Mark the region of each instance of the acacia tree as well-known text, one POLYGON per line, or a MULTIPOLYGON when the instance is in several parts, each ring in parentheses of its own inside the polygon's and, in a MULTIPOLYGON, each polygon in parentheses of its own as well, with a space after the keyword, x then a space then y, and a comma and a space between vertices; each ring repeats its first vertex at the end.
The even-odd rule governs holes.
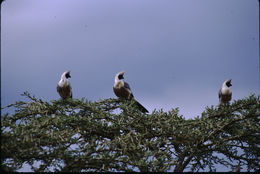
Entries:
POLYGON ((15 108, 14 114, 4 114, 1 118, 1 168, 7 171, 14 171, 21 168, 23 164, 28 163, 33 171, 143 171, 173 171, 177 172, 184 171, 216 171, 216 164, 221 164, 229 168, 234 168, 234 162, 246 166, 248 171, 259 171, 260 165, 259 155, 260 135, 259 126, 260 106, 259 97, 252 95, 247 98, 235 101, 230 106, 216 107, 212 106, 207 108, 201 115, 192 119, 186 119, 178 113, 178 108, 165 112, 161 110, 154 110, 150 115, 139 112, 134 102, 115 99, 106 99, 95 102, 91 102, 83 98, 79 99, 55 100, 47 102, 32 96, 27 92, 23 94, 28 98, 29 102, 20 101, 1 109, 15 108), (36 168, 35 161, 39 164, 36 168))

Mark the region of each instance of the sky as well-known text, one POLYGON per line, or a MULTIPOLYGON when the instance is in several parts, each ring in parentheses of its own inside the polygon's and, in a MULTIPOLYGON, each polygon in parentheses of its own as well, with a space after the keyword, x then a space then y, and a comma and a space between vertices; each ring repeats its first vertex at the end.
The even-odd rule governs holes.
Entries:
POLYGON ((71 82, 73 93, 73 98, 85 98, 92 101, 109 98, 117 98, 113 92, 114 77, 116 73, 125 70, 125 81, 129 83, 135 98, 152 113, 153 109, 168 111, 179 106, 180 113, 186 118, 193 118, 199 115, 204 111, 206 106, 216 106, 218 102, 218 91, 225 80, 232 77, 232 101, 247 97, 252 94, 260 95, 259 58, 259 7, 258 0, 123 0, 7 0, 2 3, 1 10, 1 103, 2 107, 20 100, 26 100, 20 94, 26 91, 46 101, 54 100, 61 98, 55 89, 62 73, 67 70, 71 70, 71 82))

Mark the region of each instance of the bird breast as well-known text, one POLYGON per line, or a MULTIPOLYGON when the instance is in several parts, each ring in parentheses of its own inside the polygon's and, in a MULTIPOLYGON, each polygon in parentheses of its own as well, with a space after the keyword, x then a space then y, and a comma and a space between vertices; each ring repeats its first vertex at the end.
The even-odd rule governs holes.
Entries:
POLYGON ((231 90, 227 87, 223 87, 221 90, 221 92, 223 95, 227 95, 231 94, 231 90))
POLYGON ((69 82, 70 81, 66 80, 63 79, 59 81, 58 85, 61 87, 69 86, 69 82))
POLYGON ((123 87, 124 86, 124 82, 121 80, 117 81, 114 85, 114 88, 117 88, 118 89, 123 87))

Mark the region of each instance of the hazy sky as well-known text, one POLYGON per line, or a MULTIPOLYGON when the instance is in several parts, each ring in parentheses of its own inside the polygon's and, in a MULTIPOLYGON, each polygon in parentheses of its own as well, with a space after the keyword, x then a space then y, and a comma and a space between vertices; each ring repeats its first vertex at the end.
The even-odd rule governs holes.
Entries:
POLYGON ((172 108, 179 107, 180 111, 187 119, 201 114, 205 107, 218 104, 218 91, 225 79, 232 78, 233 101, 248 96, 252 93, 259 94, 259 5, 257 0, 7 0, 2 4, 1 25, 1 102, 3 107, 18 100, 25 100, 19 95, 28 90, 33 95, 47 101, 60 98, 56 90, 56 86, 62 73, 66 70, 71 70, 71 81, 74 99, 85 97, 92 101, 108 98, 116 98, 112 90, 115 74, 125 69, 125 79, 130 85, 136 99, 150 111, 163 108, 166 112, 172 108))
POLYGON ((228 78, 232 78, 233 99, 238 99, 248 96, 252 93, 259 94, 259 33, 258 4, 257 0, 118 0, 7 0, 2 5, 2 41, 2 53, 1 82, 2 106, 24 98, 19 95, 26 90, 44 100, 59 99, 56 87, 61 75, 65 70, 70 69, 72 78, 70 79, 73 90, 73 97, 78 98, 85 97, 92 101, 108 98, 115 98, 112 88, 115 74, 122 70, 126 70, 125 79, 129 83, 136 98, 150 111, 162 108, 166 111, 172 108, 179 107, 181 113, 187 118, 193 117, 200 114, 207 105, 216 105, 218 101, 218 91, 224 81, 228 78))

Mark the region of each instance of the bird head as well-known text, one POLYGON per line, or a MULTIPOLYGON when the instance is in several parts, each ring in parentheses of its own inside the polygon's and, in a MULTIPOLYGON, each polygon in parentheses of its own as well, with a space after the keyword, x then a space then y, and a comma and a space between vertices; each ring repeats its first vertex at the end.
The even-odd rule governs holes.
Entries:
POLYGON ((122 72, 117 73, 116 78, 117 76, 119 80, 124 79, 123 74, 124 76, 125 71, 120 71, 122 72))
POLYGON ((72 77, 70 75, 70 70, 68 70, 63 73, 63 74, 67 79, 72 77))
POLYGON ((228 87, 232 86, 231 81, 233 79, 228 79, 227 81, 226 79, 226 84, 228 87))

